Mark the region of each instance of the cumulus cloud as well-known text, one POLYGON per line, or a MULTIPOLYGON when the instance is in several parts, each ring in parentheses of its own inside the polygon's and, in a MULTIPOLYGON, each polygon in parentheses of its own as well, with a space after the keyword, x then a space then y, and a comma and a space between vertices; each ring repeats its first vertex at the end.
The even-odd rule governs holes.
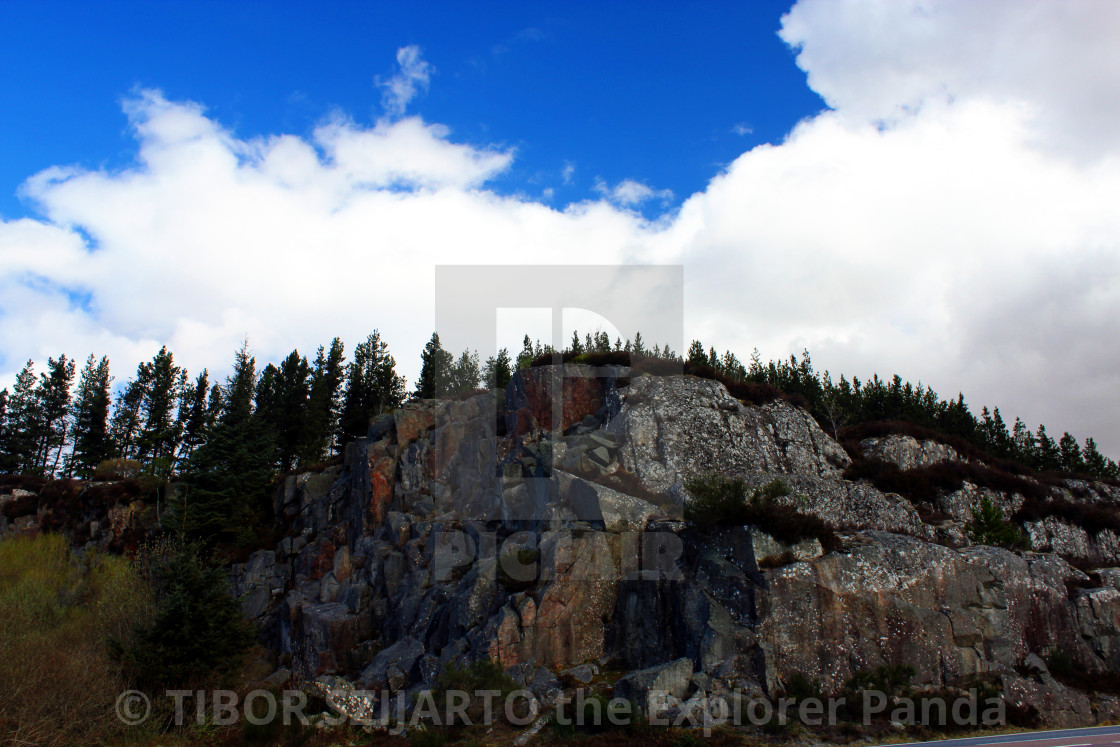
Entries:
POLYGON ((431 333, 433 265, 463 263, 622 262, 645 231, 641 219, 592 202, 561 212, 524 198, 501 197, 481 187, 509 166, 513 153, 455 144, 443 128, 412 117, 365 127, 340 118, 325 123, 307 139, 287 135, 253 140, 238 139, 195 104, 169 101, 153 90, 129 100, 126 110, 139 147, 136 167, 117 172, 51 168, 26 181, 22 194, 42 211, 44 219, 0 222, 0 347, 6 384, 27 356, 109 354, 121 379, 165 342, 193 370, 224 365, 245 336, 262 359, 273 359, 294 347, 308 353, 337 333, 352 345, 377 326, 399 354, 405 373, 415 377, 414 354, 431 333))
POLYGON ((403 115, 408 104, 420 93, 427 91, 432 73, 434 69, 428 62, 422 59, 420 46, 409 45, 398 49, 396 57, 399 69, 396 73, 387 79, 375 78, 377 85, 382 88, 382 104, 390 116, 398 117, 403 115))
MULTIPOLYGON (((859 375, 897 373, 952 397, 961 389, 972 405, 997 404, 1005 415, 1096 438, 1109 454, 1120 457, 1120 372, 1111 342, 1120 334, 1120 156, 1114 122, 1120 112, 1119 63, 1106 44, 1117 36, 1115 3, 800 1, 782 21, 782 37, 797 49, 797 62, 832 108, 799 124, 782 143, 753 147, 662 220, 647 222, 633 208, 670 195, 634 180, 596 184, 598 198, 555 209, 525 196, 500 196, 488 184, 508 171, 515 152, 457 144, 446 128, 403 114, 421 79, 390 97, 399 116, 367 126, 335 117, 306 137, 238 138, 196 104, 168 101, 154 91, 136 95, 125 108, 138 143, 137 164, 119 173, 52 168, 27 180, 23 195, 41 209, 43 219, 0 222, 0 377, 7 383, 26 357, 109 353, 121 379, 166 342, 192 370, 224 363, 246 334, 261 359, 276 359, 295 346, 306 353, 336 333, 351 345, 379 326, 410 377, 416 376, 418 352, 431 332, 433 264, 683 262, 686 281, 686 334, 745 356, 757 345, 767 358, 810 348, 817 366, 859 375)), ((401 61, 401 75, 421 60, 418 53, 401 61)))
POLYGON ((798 50, 797 63, 808 73, 810 86, 834 109, 854 119, 891 121, 931 104, 978 98, 1021 107, 1041 142, 1088 159, 1105 149, 1114 152, 1120 145, 1120 134, 1114 124, 1120 119, 1120 58, 1115 53, 1115 41, 1120 35, 1120 4, 1107 0, 1066 3, 1043 0, 954 0, 869 3, 855 0, 800 0, 783 19, 780 37, 798 50))

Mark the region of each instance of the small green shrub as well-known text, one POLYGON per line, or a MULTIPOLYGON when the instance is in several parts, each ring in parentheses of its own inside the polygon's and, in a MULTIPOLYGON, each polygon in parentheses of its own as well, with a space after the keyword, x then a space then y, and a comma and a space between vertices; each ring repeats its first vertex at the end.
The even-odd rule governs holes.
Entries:
POLYGON ((773 480, 748 493, 744 480, 715 474, 710 474, 687 481, 685 487, 692 498, 684 507, 685 519, 706 530, 722 527, 752 525, 783 543, 790 544, 814 538, 820 541, 825 551, 831 551, 839 547, 839 539, 829 525, 817 517, 801 513, 792 507, 781 504, 777 499, 792 493, 788 485, 780 479, 773 480))
MULTIPOLYGON (((502 699, 521 688, 502 668, 500 664, 487 659, 478 661, 466 666, 447 665, 441 673, 432 692, 432 699, 440 714, 447 713, 448 693, 454 691, 469 693, 471 698, 465 712, 472 725, 481 723, 485 714, 485 705, 483 699, 474 697, 476 691, 498 691, 502 699)), ((438 741, 428 743, 441 744, 453 741, 467 728, 462 722, 430 727, 425 738, 438 741)), ((504 721, 504 709, 498 706, 490 717, 504 721)))
POLYGON ((255 636, 252 626, 243 618, 239 604, 229 593, 228 578, 223 569, 205 558, 199 545, 182 540, 147 548, 141 555, 138 566, 153 588, 157 602, 151 621, 136 626, 132 641, 113 639, 114 652, 141 687, 159 691, 164 689, 219 684, 221 679, 237 672, 255 636))
POLYGON ((785 696, 799 702, 813 698, 819 699, 823 698, 821 683, 819 678, 810 678, 799 672, 795 672, 787 679, 785 687, 785 696))
POLYGON ((705 527, 724 526, 741 526, 749 523, 751 514, 746 485, 741 479, 727 477, 716 474, 710 474, 689 480, 684 486, 693 499, 685 504, 684 515, 686 520, 705 527))
POLYGON ((136 460, 118 457, 106 460, 98 464, 92 477, 93 481, 112 481, 140 477, 144 472, 142 463, 136 460))
MULTIPOLYGON (((844 700, 845 716, 854 721, 864 721, 864 692, 875 691, 883 693, 890 701, 902 697, 910 697, 912 693, 910 683, 916 671, 913 666, 904 664, 881 665, 871 670, 860 670, 854 673, 844 686, 842 693, 844 700)), ((880 718, 886 718, 886 713, 876 714, 880 718)))
POLYGON ((1030 549, 1030 540, 1021 530, 1005 521, 1002 510, 991 501, 988 497, 984 496, 981 501, 980 506, 972 511, 973 519, 967 526, 970 539, 978 544, 999 546, 1011 549, 1030 549))

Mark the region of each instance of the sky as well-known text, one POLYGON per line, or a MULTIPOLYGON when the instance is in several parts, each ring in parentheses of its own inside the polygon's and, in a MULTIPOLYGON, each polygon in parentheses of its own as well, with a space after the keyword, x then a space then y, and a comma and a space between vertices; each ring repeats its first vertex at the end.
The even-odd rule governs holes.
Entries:
MULTIPOLYGON (((109 355, 119 385, 164 344, 193 372, 227 373, 235 350, 246 337, 259 362, 278 360, 294 347, 309 355, 337 334, 351 348, 376 327, 412 382, 433 323, 436 265, 669 265, 684 269, 684 335, 747 358, 756 346, 766 360, 810 349, 816 368, 862 377, 894 374, 1027 422, 1096 439, 1107 455, 1120 456, 1120 369, 1115 343, 1120 324, 1120 60, 1120 3, 1015 0, 576 3, 77 3, 11 1, 0 7, 0 386, 9 385, 28 357, 109 355)), ((499 316, 498 343, 516 348, 524 331, 547 334, 547 317, 519 311, 499 316)), ((601 319, 572 313, 563 322, 583 329, 601 319)))

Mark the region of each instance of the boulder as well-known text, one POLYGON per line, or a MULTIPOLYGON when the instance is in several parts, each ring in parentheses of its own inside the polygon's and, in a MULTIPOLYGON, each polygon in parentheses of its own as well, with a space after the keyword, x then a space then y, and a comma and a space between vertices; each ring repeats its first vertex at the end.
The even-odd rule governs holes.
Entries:
POLYGON ((687 658, 681 658, 676 660, 630 673, 618 680, 614 687, 615 696, 633 702, 646 713, 650 712, 653 703, 663 699, 666 694, 682 700, 688 691, 693 673, 693 662, 687 658))
POLYGON ((1011 674, 1006 674, 1001 677, 1003 697, 1008 708, 1038 715, 1040 726, 1051 729, 1060 729, 1090 726, 1096 723, 1090 701, 1084 694, 1066 687, 1052 679, 1045 683, 1011 674))
POLYGON ((416 664, 425 653, 423 644, 409 636, 384 649, 375 656, 373 661, 362 671, 358 686, 369 689, 378 689, 387 688, 393 691, 403 689, 407 684, 416 664))

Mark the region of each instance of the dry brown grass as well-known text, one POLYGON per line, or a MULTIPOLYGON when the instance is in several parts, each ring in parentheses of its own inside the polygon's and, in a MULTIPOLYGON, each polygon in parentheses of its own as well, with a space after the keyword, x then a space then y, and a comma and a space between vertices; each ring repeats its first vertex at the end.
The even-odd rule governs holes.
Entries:
POLYGON ((115 699, 127 687, 118 666, 110 659, 107 644, 109 637, 126 635, 133 621, 143 616, 151 606, 146 587, 122 558, 93 556, 80 560, 71 557, 66 539, 54 534, 29 538, 17 538, 0 542, 0 741, 11 744, 59 745, 64 744, 94 744, 122 729, 114 713, 115 699))

